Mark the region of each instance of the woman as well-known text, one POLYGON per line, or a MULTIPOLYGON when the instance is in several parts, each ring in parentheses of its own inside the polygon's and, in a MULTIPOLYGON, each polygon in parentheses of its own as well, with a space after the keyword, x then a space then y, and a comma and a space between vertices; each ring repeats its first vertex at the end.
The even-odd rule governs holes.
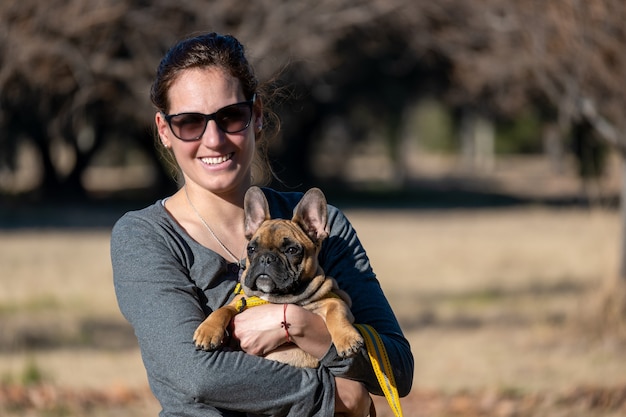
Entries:
MULTIPOLYGON (((263 122, 267 116, 263 104, 269 98, 257 81, 239 42, 233 37, 210 33, 183 40, 169 50, 160 65, 150 94, 157 111, 155 121, 161 146, 172 156, 181 176, 182 187, 174 194, 142 210, 128 213, 117 222, 112 233, 111 249, 115 288, 120 308, 135 330, 152 390, 162 406, 161 416, 239 416, 250 414, 295 416, 366 415, 370 402, 368 392, 381 393, 364 348, 355 358, 343 359, 338 357, 322 318, 297 306, 288 308, 289 335, 295 344, 321 360, 317 369, 300 369, 262 358, 265 354, 286 343, 282 322, 284 313, 282 305, 266 305, 243 311, 233 322, 232 337, 239 342, 243 351, 222 350, 211 352, 197 350, 192 340, 194 331, 207 314, 231 300, 247 242, 244 236, 243 197, 263 165, 263 154, 256 149, 264 148, 266 138, 263 122)), ((355 322, 371 324, 383 339, 393 367, 400 394, 406 396, 412 383, 413 359, 408 345, 371 269, 364 250, 350 224, 339 210, 329 205, 329 236, 320 255, 320 264, 352 298, 355 322)), ((264 189, 273 217, 289 218, 301 195, 264 189)))

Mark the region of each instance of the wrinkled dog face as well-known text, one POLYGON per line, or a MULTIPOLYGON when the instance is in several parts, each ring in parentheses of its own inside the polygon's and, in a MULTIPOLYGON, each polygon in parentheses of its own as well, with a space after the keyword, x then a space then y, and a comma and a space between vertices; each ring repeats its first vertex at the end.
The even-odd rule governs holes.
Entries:
POLYGON ((304 292, 308 284, 319 272, 318 256, 322 241, 327 237, 326 226, 327 210, 326 201, 321 191, 315 189, 306 193, 294 210, 294 215, 291 220, 269 219, 269 211, 265 197, 260 189, 253 186, 246 195, 245 208, 245 220, 246 236, 249 240, 247 268, 242 276, 242 283, 248 295, 282 295, 291 294, 296 295, 304 292))
POLYGON ((270 294, 291 294, 299 292, 298 289, 314 276, 318 266, 316 246, 298 227, 286 220, 275 220, 265 222, 249 242, 248 249, 248 269, 245 279, 245 284, 248 288, 270 294))

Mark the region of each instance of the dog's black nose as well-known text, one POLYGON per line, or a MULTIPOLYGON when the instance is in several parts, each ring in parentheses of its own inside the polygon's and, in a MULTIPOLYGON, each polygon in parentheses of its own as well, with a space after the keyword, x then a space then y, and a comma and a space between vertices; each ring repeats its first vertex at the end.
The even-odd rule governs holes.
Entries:
POLYGON ((277 256, 271 253, 267 253, 267 254, 262 255, 259 259, 260 264, 264 265, 268 265, 277 261, 277 256))

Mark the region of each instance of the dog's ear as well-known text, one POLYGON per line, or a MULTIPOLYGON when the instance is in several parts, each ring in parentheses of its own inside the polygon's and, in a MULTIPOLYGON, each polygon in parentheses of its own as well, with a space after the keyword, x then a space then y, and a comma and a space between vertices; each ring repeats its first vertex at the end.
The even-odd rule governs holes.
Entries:
POLYGON ((249 241, 263 222, 270 219, 269 208, 266 197, 259 187, 253 186, 247 190, 244 200, 244 212, 245 218, 244 222, 245 236, 249 241))
POLYGON ((298 224, 317 245, 328 236, 327 225, 327 202, 325 197, 321 190, 317 188, 309 189, 295 208, 292 220, 298 224))

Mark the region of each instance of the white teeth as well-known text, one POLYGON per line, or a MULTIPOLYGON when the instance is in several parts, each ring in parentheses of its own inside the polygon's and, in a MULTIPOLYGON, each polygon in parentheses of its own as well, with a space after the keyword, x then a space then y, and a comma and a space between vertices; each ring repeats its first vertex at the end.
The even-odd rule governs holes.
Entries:
POLYGON ((231 159, 233 155, 232 153, 228 153, 230 154, 220 156, 218 157, 209 157, 201 158, 201 161, 205 164, 210 165, 214 165, 222 163, 227 161, 231 159))

